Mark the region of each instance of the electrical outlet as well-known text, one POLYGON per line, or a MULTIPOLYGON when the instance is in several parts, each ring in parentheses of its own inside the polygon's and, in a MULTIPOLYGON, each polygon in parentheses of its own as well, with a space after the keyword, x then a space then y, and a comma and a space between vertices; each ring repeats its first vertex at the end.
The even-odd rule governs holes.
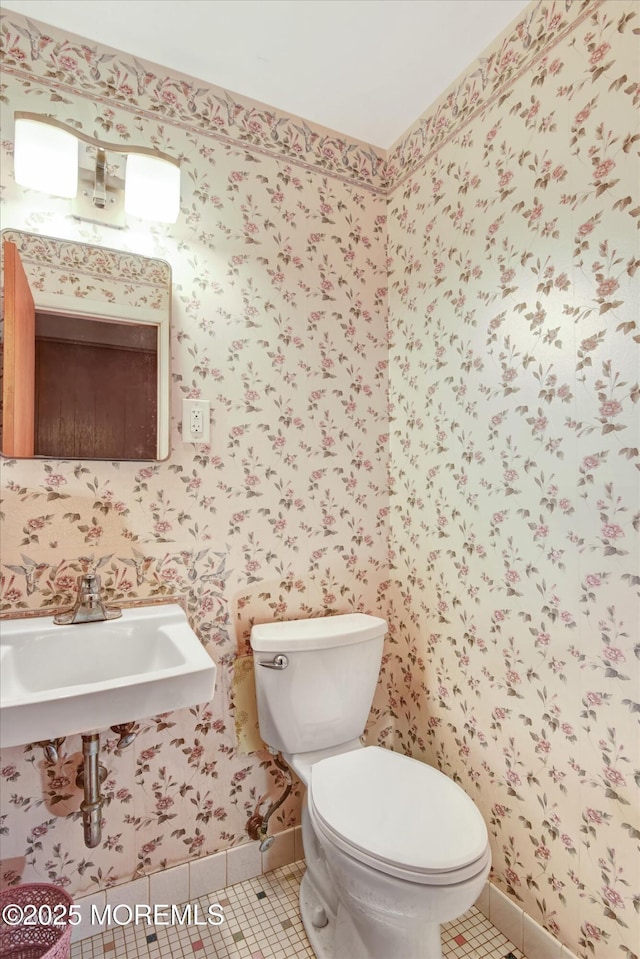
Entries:
POLYGON ((192 436, 202 437, 204 426, 202 409, 198 407, 192 407, 190 413, 189 430, 192 436))
POLYGON ((209 420, 210 402, 206 400, 196 400, 182 399, 182 437, 184 443, 210 443, 210 424, 209 420))

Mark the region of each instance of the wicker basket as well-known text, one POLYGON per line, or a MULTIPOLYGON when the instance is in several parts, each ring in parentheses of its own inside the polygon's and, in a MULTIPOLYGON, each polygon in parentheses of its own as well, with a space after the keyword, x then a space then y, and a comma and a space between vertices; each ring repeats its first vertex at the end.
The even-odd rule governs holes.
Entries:
POLYGON ((7 889, 0 893, 0 907, 2 918, 0 925, 0 959, 69 959, 72 927, 69 923, 69 908, 74 902, 60 887, 42 883, 32 883, 7 889), (10 905, 15 905, 19 909, 28 910, 28 914, 44 921, 28 924, 10 925, 5 922, 5 908, 10 905), (57 924, 46 923, 50 915, 57 924))

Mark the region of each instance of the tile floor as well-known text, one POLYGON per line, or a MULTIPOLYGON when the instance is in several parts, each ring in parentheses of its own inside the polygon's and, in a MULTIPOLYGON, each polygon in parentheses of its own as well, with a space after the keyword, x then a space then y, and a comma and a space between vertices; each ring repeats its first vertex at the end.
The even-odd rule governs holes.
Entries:
MULTIPOLYGON (((71 951, 71 959, 315 959, 298 914, 298 889, 304 870, 304 862, 297 862, 194 901, 200 908, 186 915, 205 923, 210 904, 219 903, 225 920, 219 925, 189 923, 150 927, 145 925, 125 924, 74 944, 71 951)), ((456 922, 447 924, 443 930, 443 950, 445 959, 526 959, 477 909, 473 908, 456 922)))

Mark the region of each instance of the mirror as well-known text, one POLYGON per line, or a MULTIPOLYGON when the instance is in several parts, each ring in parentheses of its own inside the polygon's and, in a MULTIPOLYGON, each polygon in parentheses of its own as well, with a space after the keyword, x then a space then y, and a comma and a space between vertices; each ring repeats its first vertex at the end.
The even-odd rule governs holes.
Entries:
POLYGON ((162 460, 169 456, 170 422, 170 392, 169 351, 171 291, 171 268, 165 261, 81 243, 7 229, 2 232, 3 297, 1 450, 4 456, 123 460, 162 460))

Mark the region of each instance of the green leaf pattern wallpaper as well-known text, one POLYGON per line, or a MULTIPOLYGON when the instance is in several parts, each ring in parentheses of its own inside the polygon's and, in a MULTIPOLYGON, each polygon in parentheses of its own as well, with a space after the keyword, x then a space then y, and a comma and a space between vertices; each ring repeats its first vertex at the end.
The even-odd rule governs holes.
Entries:
MULTIPOLYGON (((214 702, 143 721, 133 747, 120 752, 114 735, 103 734, 106 802, 102 844, 91 852, 83 846, 75 775, 80 739, 68 739, 55 766, 30 744, 1 753, 3 885, 35 880, 57 882, 77 896, 244 842, 246 822, 261 797, 277 792, 277 770, 255 740, 250 695, 236 701, 235 672, 246 680, 252 622, 359 610, 385 616, 390 628, 367 738, 434 763, 463 786, 481 809, 491 835, 494 883, 580 957, 633 959, 640 936, 638 921, 639 512, 638 149, 638 6, 631 0, 535 1, 387 154, 296 118, 12 14, 3 18, 3 131, 10 131, 13 110, 44 112, 100 138, 158 146, 182 160, 182 214, 174 227, 135 223, 121 233, 71 220, 66 202, 22 190, 13 183, 10 134, 2 133, 2 225, 164 259, 172 269, 172 454, 158 464, 4 460, 2 467, 2 612, 9 615, 69 605, 79 573, 96 568, 113 602, 178 595, 185 600, 192 625, 219 667, 214 702), (180 432, 181 399, 211 400, 211 443, 183 444, 180 432)), ((278 812, 277 830, 299 822, 300 787, 278 812)))

